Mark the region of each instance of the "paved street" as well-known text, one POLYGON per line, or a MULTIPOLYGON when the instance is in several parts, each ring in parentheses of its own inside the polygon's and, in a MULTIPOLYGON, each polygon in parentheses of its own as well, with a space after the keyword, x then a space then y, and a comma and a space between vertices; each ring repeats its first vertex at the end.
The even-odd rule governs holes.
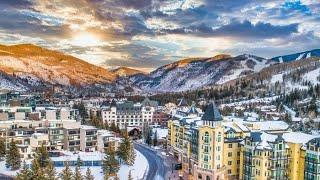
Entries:
MULTIPOLYGON (((135 149, 142 153, 146 158, 149 164, 148 174, 147 175, 146 180, 165 180, 163 179, 170 180, 178 180, 180 179, 178 171, 172 171, 172 164, 174 164, 178 163, 175 158, 174 159, 171 155, 169 156, 162 155, 161 152, 163 152, 163 150, 156 150, 147 146, 143 144, 141 144, 135 143, 135 149)), ((188 179, 188 177, 186 173, 182 179, 188 179)))
POLYGON ((148 174, 147 175, 146 180, 164 180, 166 176, 167 173, 170 169, 169 165, 164 161, 163 157, 159 154, 158 155, 157 151, 150 148, 144 145, 135 143, 135 149, 137 150, 145 156, 149 164, 148 174))

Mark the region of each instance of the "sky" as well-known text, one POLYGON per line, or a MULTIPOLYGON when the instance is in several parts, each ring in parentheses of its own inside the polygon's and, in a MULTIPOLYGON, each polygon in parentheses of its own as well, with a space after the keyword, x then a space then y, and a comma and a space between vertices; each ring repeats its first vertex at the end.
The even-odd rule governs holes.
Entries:
POLYGON ((222 53, 234 56, 242 54, 251 54, 267 58, 291 53, 320 48, 320 0, 314 0, 53 0, 0 0, 0 44, 10 45, 12 44, 31 43, 70 54, 94 64, 109 68, 123 66, 149 71, 160 66, 188 57, 210 57, 222 53))

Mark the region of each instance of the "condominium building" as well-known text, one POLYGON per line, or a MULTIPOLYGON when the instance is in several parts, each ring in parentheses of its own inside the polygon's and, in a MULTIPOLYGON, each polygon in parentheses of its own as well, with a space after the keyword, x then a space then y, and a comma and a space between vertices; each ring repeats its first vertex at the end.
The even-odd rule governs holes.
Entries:
POLYGON ((96 127, 92 126, 82 125, 80 128, 80 138, 82 141, 80 143, 80 150, 83 151, 88 152, 92 152, 97 150, 97 133, 98 129, 96 127))
POLYGON ((80 122, 76 118, 76 113, 74 109, 58 108, 42 108, 38 107, 34 109, 27 107, 1 107, 2 116, 0 116, 0 138, 4 139, 7 146, 12 140, 16 142, 22 158, 26 159, 31 158, 36 149, 42 145, 46 146, 49 151, 95 151, 98 149, 103 153, 103 147, 108 147, 110 146, 116 148, 115 144, 117 140, 111 132, 104 130, 103 133, 98 134, 98 129, 92 126, 81 126, 80 122))
POLYGON ((168 121, 168 151, 174 155, 182 165, 182 172, 191 174, 191 179, 202 180, 229 179, 239 180, 251 179, 255 180, 266 179, 292 180, 299 179, 320 179, 320 172, 318 167, 320 163, 320 137, 300 132, 294 132, 290 131, 289 127, 284 121, 260 121, 246 120, 236 117, 222 117, 217 107, 212 103, 207 106, 204 113, 192 113, 191 109, 196 109, 194 105, 185 111, 177 110, 170 121, 168 121))
POLYGON ((153 122, 153 116, 156 107, 150 106, 149 102, 144 104, 142 103, 136 103, 129 101, 126 102, 120 102, 115 104, 117 105, 111 105, 102 109, 102 119, 104 123, 108 123, 110 126, 113 122, 114 123, 119 126, 122 130, 126 126, 136 126, 141 127, 145 124, 152 124, 153 122))

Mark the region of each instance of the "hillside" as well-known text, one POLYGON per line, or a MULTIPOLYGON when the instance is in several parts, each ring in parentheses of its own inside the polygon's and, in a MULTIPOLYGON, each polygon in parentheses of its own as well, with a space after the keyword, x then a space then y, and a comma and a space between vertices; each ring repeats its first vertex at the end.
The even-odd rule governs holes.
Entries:
POLYGON ((147 75, 139 75, 130 77, 130 80, 137 86, 146 92, 152 92, 156 93, 161 92, 177 92, 197 89, 215 84, 221 84, 255 72, 258 72, 265 67, 267 67, 276 62, 251 55, 241 55, 236 57, 232 57, 228 55, 219 55, 211 58, 193 58, 181 60, 161 67, 147 75))
POLYGON ((283 62, 288 62, 297 60, 304 59, 311 57, 320 57, 320 49, 315 49, 313 50, 302 52, 286 55, 280 56, 278 56, 271 59, 282 63, 283 62))
POLYGON ((110 71, 111 72, 121 77, 125 77, 134 75, 139 74, 146 74, 145 72, 138 70, 126 67, 119 67, 110 71))
POLYGON ((103 68, 90 64, 80 59, 55 51, 50 50, 29 44, 18 45, 7 46, 1 45, 0 48, 0 69, 1 73, 7 76, 10 76, 25 80, 30 86, 37 85, 40 83, 52 84, 66 86, 84 86, 96 84, 102 84, 111 83, 117 76, 103 68))

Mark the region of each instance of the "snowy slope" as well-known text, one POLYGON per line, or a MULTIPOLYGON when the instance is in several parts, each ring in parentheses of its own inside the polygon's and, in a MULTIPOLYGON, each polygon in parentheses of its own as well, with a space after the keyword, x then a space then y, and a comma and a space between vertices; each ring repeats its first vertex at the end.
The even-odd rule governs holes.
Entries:
POLYGON ((134 83, 136 85, 145 91, 152 92, 177 92, 196 89, 215 84, 221 84, 258 71, 275 63, 274 61, 268 60, 258 57, 250 55, 241 55, 236 57, 224 56, 209 58, 199 58, 182 60, 159 68, 148 75, 142 76, 134 76, 130 78, 134 83))
POLYGON ((316 57, 320 57, 320 49, 315 49, 313 50, 297 53, 287 55, 279 56, 278 56, 271 59, 277 61, 281 63, 282 62, 288 62, 292 61, 299 60, 311 57, 312 56, 316 57))

